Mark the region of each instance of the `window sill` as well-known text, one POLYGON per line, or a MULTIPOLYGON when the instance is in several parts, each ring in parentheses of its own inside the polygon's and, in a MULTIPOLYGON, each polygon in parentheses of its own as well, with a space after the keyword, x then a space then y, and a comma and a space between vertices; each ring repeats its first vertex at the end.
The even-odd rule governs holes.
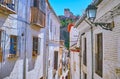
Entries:
POLYGON ((37 53, 33 52, 32 55, 33 58, 35 58, 39 55, 37 53))
POLYGON ((55 78, 56 73, 56 69, 54 69, 53 71, 53 75, 55 78))
POLYGON ((102 76, 102 71, 101 73, 98 69, 98 71, 96 71, 96 74, 100 76, 101 78, 102 76))
POLYGON ((87 65, 83 63, 84 66, 87 67, 87 65))
POLYGON ((19 57, 15 54, 9 54, 7 58, 9 60, 17 60, 18 58, 19 57))
POLYGON ((33 59, 36 59, 38 57, 36 56, 32 56, 33 59))

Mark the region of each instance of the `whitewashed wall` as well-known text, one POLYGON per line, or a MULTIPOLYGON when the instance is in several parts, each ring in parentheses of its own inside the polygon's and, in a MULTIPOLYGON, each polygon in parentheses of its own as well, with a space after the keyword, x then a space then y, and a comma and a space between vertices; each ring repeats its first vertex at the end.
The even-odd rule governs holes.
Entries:
POLYGON ((11 17, 3 16, 5 15, 0 14, 0 21, 3 21, 3 23, 0 22, 0 26, 5 26, 9 27, 16 28, 15 30, 9 29, 7 29, 4 27, 1 28, 5 30, 7 35, 9 36, 7 37, 6 38, 6 39, 10 36, 8 35, 18 35, 18 36, 22 34, 23 32, 24 34, 23 38, 21 35, 20 43, 18 43, 22 46, 19 49, 18 54, 19 52, 18 58, 15 60, 8 60, 7 57, 9 53, 9 45, 10 41, 9 40, 6 42, 5 53, 4 59, 5 59, 3 63, 0 63, 0 79, 23 79, 23 60, 24 54, 27 53, 26 64, 26 75, 27 79, 39 79, 43 76, 44 76, 43 72, 44 72, 43 64, 44 65, 43 59, 43 55, 46 53, 44 52, 45 34, 44 36, 45 32, 44 29, 37 31, 33 30, 30 25, 25 23, 26 22, 23 22, 27 20, 29 24, 30 15, 30 11, 31 1, 27 0, 26 1, 22 0, 19 0, 18 3, 18 10, 17 14, 14 14, 10 16, 14 17, 18 19, 14 19, 12 18, 11 20, 11 17), (37 36, 41 39, 40 43, 41 41, 40 51, 39 51, 40 53, 33 62, 32 55, 32 44, 33 38, 32 38, 33 36, 37 36), (34 64, 32 69, 30 70, 28 70, 30 69, 28 68, 32 66, 32 64, 34 64), (26 53, 25 51, 25 40, 26 39, 26 53), (26 38, 25 37, 25 33, 27 35, 26 38), (25 15, 26 13, 27 12, 27 15, 25 15), (27 28, 26 30, 24 29, 27 28), (27 10, 26 9, 27 6, 27 10))
MULTIPOLYGON (((115 26, 113 30, 114 31, 103 30, 100 26, 96 27, 92 26, 94 27, 93 34, 93 39, 94 43, 93 41, 94 48, 93 49, 95 54, 95 45, 96 41, 95 43, 96 34, 101 33, 103 34, 103 77, 101 77, 95 73, 94 74, 94 79, 119 79, 119 74, 116 74, 116 68, 119 68, 119 54, 120 56, 119 47, 120 45, 119 44, 120 28, 120 24, 119 19, 120 21, 119 10, 117 15, 115 12, 116 15, 112 14, 114 15, 113 18, 114 18, 115 26)), ((113 19, 111 18, 110 11, 115 11, 115 9, 114 8, 120 4, 120 1, 118 0, 103 0, 103 1, 98 7, 98 11, 97 16, 95 21, 100 22, 111 22, 113 19)), ((92 57, 91 50, 91 34, 90 29, 87 29, 88 28, 91 26, 89 25, 83 21, 82 21, 77 28, 78 28, 78 30, 82 33, 86 32, 85 33, 85 35, 87 39, 87 64, 86 68, 82 63, 82 72, 83 72, 87 73, 87 79, 91 79, 91 77, 92 69, 91 71, 92 66, 91 61, 92 63, 91 55, 92 57), (85 28, 85 26, 87 30, 83 29, 85 28)), ((83 73, 82 74, 82 79, 83 77, 83 73)), ((95 63, 94 66, 95 68, 95 63)))

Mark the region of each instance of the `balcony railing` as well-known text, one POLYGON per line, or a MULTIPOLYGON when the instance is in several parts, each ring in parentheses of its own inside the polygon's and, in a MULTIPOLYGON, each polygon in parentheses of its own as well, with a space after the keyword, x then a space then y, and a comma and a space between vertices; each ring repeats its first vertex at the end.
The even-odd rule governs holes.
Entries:
POLYGON ((12 2, 15 2, 15 0, 0 0, 0 11, 5 12, 9 14, 15 14, 15 4, 12 2))
POLYGON ((36 7, 31 7, 31 17, 30 21, 32 25, 33 26, 37 26, 39 28, 44 28, 45 26, 45 13, 44 13, 36 7))

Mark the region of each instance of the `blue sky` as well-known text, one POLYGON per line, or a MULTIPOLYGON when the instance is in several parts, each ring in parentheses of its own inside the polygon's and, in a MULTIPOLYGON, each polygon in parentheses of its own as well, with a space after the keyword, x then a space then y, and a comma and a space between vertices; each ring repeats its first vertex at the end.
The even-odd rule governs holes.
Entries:
POLYGON ((92 1, 93 0, 49 0, 50 3, 52 7, 58 16, 59 15, 63 15, 64 13, 64 8, 69 8, 71 12, 73 12, 74 15, 82 15, 82 14, 86 8, 92 1))

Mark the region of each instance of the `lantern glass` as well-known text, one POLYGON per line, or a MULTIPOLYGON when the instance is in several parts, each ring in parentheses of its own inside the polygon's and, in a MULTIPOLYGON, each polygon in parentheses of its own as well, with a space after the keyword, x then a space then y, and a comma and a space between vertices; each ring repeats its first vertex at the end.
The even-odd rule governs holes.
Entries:
POLYGON ((87 9, 87 15, 88 19, 93 20, 93 22, 96 17, 97 7, 93 5, 89 5, 87 9))

